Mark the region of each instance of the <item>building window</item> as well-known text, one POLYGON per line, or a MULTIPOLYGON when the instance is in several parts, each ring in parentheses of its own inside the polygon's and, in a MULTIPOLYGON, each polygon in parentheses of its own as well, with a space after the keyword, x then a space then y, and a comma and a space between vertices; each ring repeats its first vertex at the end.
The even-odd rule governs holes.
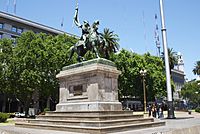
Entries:
POLYGON ((2 23, 0 23, 0 29, 3 29, 4 24, 2 23))
POLYGON ((21 34, 23 31, 23 29, 22 28, 18 28, 17 31, 17 33, 21 34))
POLYGON ((16 33, 21 34, 23 32, 23 28, 19 28, 14 26, 13 25, 11 31, 16 33))
POLYGON ((17 32, 17 29, 14 25, 11 30, 13 32, 17 32))

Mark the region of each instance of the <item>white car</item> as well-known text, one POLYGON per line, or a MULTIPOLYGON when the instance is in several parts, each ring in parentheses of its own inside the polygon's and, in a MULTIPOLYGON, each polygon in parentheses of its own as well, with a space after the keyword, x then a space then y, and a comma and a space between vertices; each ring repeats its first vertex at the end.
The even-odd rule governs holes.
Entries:
POLYGON ((15 112, 15 117, 25 117, 25 113, 15 112))

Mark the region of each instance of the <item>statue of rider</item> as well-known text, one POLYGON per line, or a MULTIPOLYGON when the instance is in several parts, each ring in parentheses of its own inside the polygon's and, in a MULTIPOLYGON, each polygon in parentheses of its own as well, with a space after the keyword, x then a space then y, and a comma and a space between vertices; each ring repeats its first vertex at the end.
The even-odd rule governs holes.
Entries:
POLYGON ((99 42, 100 43, 104 42, 104 47, 107 47, 108 45, 108 43, 103 36, 103 34, 98 32, 99 21, 97 20, 92 24, 91 28, 94 33, 96 33, 97 37, 97 39, 99 42))
POLYGON ((97 19, 92 25, 92 27, 94 31, 94 33, 95 31, 97 35, 99 35, 98 31, 96 30, 98 30, 99 22, 97 19))
POLYGON ((78 18, 78 3, 75 10, 74 21, 75 25, 79 27, 77 28, 81 28, 82 30, 82 34, 80 40, 81 42, 82 40, 82 42, 81 46, 82 44, 85 50, 86 47, 86 42, 87 42, 90 30, 90 26, 88 22, 89 21, 83 21, 83 24, 81 25, 78 18))

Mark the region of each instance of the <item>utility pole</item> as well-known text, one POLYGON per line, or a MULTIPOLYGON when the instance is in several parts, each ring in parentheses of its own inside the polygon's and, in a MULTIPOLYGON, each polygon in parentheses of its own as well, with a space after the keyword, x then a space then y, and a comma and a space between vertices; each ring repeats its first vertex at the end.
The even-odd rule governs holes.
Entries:
POLYGON ((161 19, 162 29, 161 27, 162 35, 163 46, 164 52, 165 67, 166 73, 166 79, 167 89, 167 93, 168 109, 168 117, 166 118, 173 119, 175 118, 174 111, 172 96, 171 84, 170 75, 169 61, 168 54, 167 40, 166 35, 165 21, 164 16, 163 4, 163 0, 160 0, 160 11, 161 19))

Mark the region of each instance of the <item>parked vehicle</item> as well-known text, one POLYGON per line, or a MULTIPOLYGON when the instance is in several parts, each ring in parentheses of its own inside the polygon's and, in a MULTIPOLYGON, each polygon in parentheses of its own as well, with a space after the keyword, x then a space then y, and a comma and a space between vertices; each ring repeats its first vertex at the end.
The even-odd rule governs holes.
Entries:
POLYGON ((15 117, 25 117, 25 113, 15 112, 15 117))
POLYGON ((125 101, 123 101, 122 104, 124 110, 128 110, 141 111, 143 110, 143 103, 142 105, 141 101, 137 101, 127 100, 125 101))

